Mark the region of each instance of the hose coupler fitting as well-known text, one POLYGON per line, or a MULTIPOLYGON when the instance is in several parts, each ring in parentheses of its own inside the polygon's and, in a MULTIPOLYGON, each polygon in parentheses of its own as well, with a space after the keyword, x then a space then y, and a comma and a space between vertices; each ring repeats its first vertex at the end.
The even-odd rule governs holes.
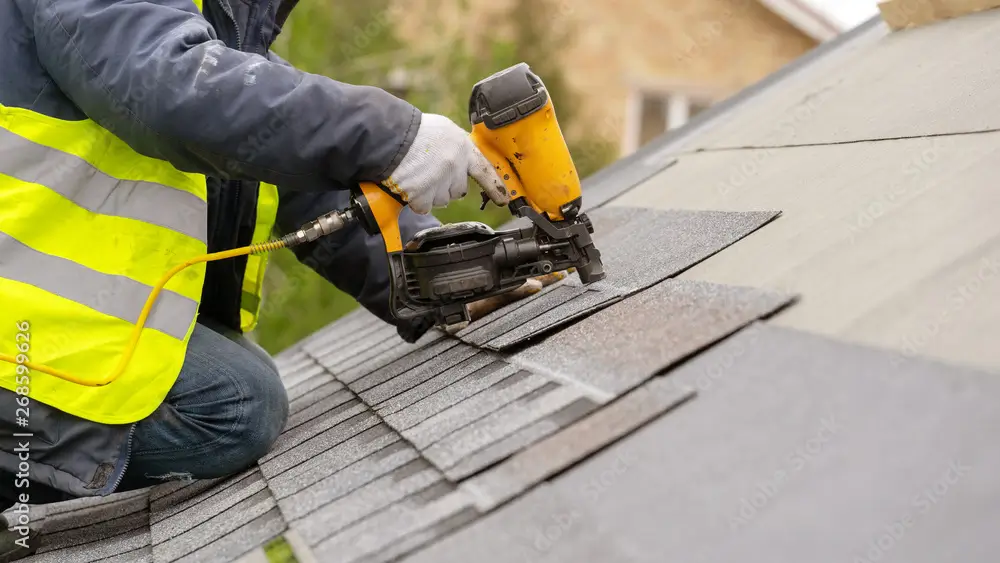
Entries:
POLYGON ((356 220, 353 208, 340 211, 334 211, 319 217, 313 221, 304 225, 297 231, 288 234, 281 238, 287 248, 314 241, 322 237, 342 229, 352 222, 356 220))

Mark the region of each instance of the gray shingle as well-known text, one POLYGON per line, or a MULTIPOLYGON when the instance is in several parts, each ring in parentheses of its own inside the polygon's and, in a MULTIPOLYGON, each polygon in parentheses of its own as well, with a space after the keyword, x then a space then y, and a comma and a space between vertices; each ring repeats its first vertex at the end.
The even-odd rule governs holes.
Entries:
POLYGON ((578 399, 548 416, 529 425, 466 456, 445 471, 446 476, 453 481, 460 481, 496 463, 569 425, 599 408, 598 404, 586 399, 578 399))
POLYGON ((518 372, 520 368, 513 366, 502 361, 496 361, 473 373, 422 399, 398 412, 384 416, 385 422, 400 431, 408 429, 434 415, 459 404, 469 398, 518 372))
POLYGON ((289 410, 290 414, 294 414, 333 394, 347 388, 340 382, 335 380, 326 383, 297 398, 297 399, 289 401, 289 410))
POLYGON ((359 334, 369 334, 373 331, 388 326, 385 322, 367 311, 362 311, 359 307, 359 310, 348 314, 326 329, 313 335, 302 342, 301 346, 303 351, 314 357, 322 355, 353 340, 359 334))
MULTIPOLYGON (((312 392, 308 396, 317 400, 307 406, 302 406, 306 403, 299 403, 295 412, 290 415, 285 427, 285 431, 291 430, 357 398, 354 394, 337 382, 340 388, 332 394, 325 396, 328 392, 327 385, 315 390, 315 396, 312 392)), ((331 385, 328 389, 338 389, 331 385)))
MULTIPOLYGON (((675 210, 658 211, 637 210, 622 226, 605 233, 595 233, 596 245, 601 251, 607 277, 593 287, 610 287, 625 292, 635 292, 676 274, 724 249, 777 217, 780 212, 774 211, 746 212, 698 211, 675 210)), ((602 208, 589 214, 594 218, 605 212, 602 208)))
POLYGON ((279 372, 282 376, 282 380, 286 388, 292 388, 300 383, 308 380, 324 372, 324 368, 311 359, 308 364, 303 363, 303 365, 295 369, 289 369, 279 372))
POLYGON ((589 214, 595 225, 595 244, 601 250, 607 278, 583 288, 573 283, 560 284, 532 298, 504 308, 492 315, 489 322, 478 322, 457 334, 463 341, 495 350, 503 350, 612 304, 620 297, 644 289, 678 273, 722 250, 775 218, 779 212, 659 211, 616 207, 596 210, 589 214))
POLYGON ((390 543, 375 553, 366 557, 364 561, 375 563, 385 563, 397 561, 401 556, 414 551, 447 535, 460 527, 477 519, 480 515, 475 509, 469 507, 463 510, 458 511, 437 521, 432 525, 407 531, 404 536, 390 543))
POLYGON ((403 432, 404 436, 417 447, 423 449, 452 433, 492 413, 536 390, 550 383, 546 378, 524 371, 511 376, 466 400, 436 414, 403 432))
POLYGON ((426 458, 443 470, 455 465, 465 457, 533 423, 549 416, 582 398, 579 389, 553 383, 535 390, 492 413, 468 425, 445 437, 422 451, 426 458))
POLYGON ((657 378, 614 402, 545 439, 534 444, 494 467, 472 478, 468 483, 489 500, 489 508, 505 503, 531 487, 565 470, 666 412, 693 398, 697 392, 690 388, 680 388, 672 383, 668 384, 663 378, 657 378))
POLYGON ((408 351, 405 355, 366 373, 358 373, 357 378, 348 378, 342 375, 339 379, 356 392, 367 390, 386 382, 409 370, 420 366, 460 344, 458 341, 448 339, 434 341, 415 350, 408 351))
POLYGON ((401 342, 395 328, 385 323, 365 328, 340 339, 312 352, 317 361, 325 366, 337 366, 349 360, 362 352, 365 348, 364 343, 381 343, 386 341, 397 340, 401 342))
MULTIPOLYGON (((115 495, 107 497, 89 497, 61 503, 57 503, 47 506, 42 529, 46 535, 75 528, 79 528, 122 517, 148 509, 149 490, 140 490, 137 495, 132 493, 115 495)), ((33 517, 32 523, 39 523, 33 517)))
POLYGON ((351 387, 358 392, 359 397, 369 405, 378 405, 419 385, 439 374, 458 365, 479 353, 478 349, 463 344, 459 344, 385 382, 363 390, 359 387, 351 387))
MULTIPOLYGON (((216 541, 272 510, 276 507, 276 501, 266 489, 242 500, 223 513, 213 516, 182 533, 171 537, 161 543, 153 545, 153 552, 156 560, 174 561, 216 541)), ((245 551, 248 551, 258 545, 247 545, 245 551)))
POLYGON ((395 361, 412 352, 425 347, 441 339, 445 334, 437 330, 431 330, 422 337, 415 343, 407 343, 397 337, 380 343, 373 343, 348 361, 338 365, 330 365, 331 370, 336 374, 338 379, 346 383, 351 383, 395 361))
POLYGON ((175 515, 212 497, 219 494, 228 495, 231 487, 242 487, 253 481, 260 482, 260 474, 259 469, 255 466, 243 472, 227 478, 201 481, 195 481, 204 485, 197 488, 192 487, 191 493, 182 497, 170 497, 170 502, 159 501, 152 503, 150 510, 151 514, 150 523, 155 524, 160 521, 175 515))
MULTIPOLYGON (((94 524, 68 529, 50 534, 44 534, 38 553, 55 552, 76 546, 88 546, 83 550, 89 553, 92 551, 104 553, 108 545, 120 542, 124 542, 136 549, 148 544, 149 514, 147 508, 118 517, 102 521, 94 524), (130 532, 137 532, 127 538, 118 537, 130 532)), ((110 551, 105 557, 115 553, 110 551)))
POLYGON ((466 343, 481 346, 495 339, 510 330, 522 325, 556 307, 571 300, 587 291, 584 287, 569 285, 557 285, 530 298, 498 310, 503 313, 498 315, 494 320, 464 334, 460 332, 458 336, 466 343))
POLYGON ((287 529, 287 525, 276 508, 273 508, 262 515, 233 531, 219 538, 207 545, 177 560, 178 563, 228 563, 253 550, 264 545, 287 529))
POLYGON ((579 287, 582 285, 577 274, 573 273, 561 280, 542 289, 544 290, 511 303, 499 309, 495 310, 472 322, 466 327, 454 334, 461 339, 465 340, 467 336, 506 315, 524 306, 529 306, 534 302, 540 299, 545 299, 547 294, 554 291, 563 291, 559 288, 570 287, 579 287))
POLYGON ((506 331, 486 344, 487 348, 498 351, 504 350, 571 322, 576 319, 611 305, 621 299, 621 293, 614 289, 596 289, 592 287, 562 304, 506 331))
POLYGON ((152 513, 162 512, 169 506, 180 504, 224 481, 222 478, 187 481, 174 481, 150 488, 150 509, 152 513))
POLYGON ((423 460, 416 460, 406 464, 386 475, 375 480, 320 508, 304 519, 293 522, 292 526, 308 544, 315 545, 328 538, 337 537, 345 529, 359 522, 363 523, 368 517, 398 503, 403 499, 411 495, 443 481, 443 476, 423 460))
POLYGON ((110 557, 99 559, 95 563, 154 563, 154 560, 151 546, 147 545, 138 549, 122 552, 110 557))
MULTIPOLYGON (((88 541, 82 542, 76 542, 70 546, 48 542, 54 538, 44 538, 38 553, 32 557, 21 560, 25 563, 82 563, 96 561, 129 552, 141 555, 143 548, 150 546, 149 530, 144 526, 138 526, 118 531, 116 535, 106 535, 107 530, 103 530, 98 525, 80 530, 91 532, 80 536, 88 541)), ((141 561, 141 557, 138 557, 132 561, 141 561)), ((144 513, 137 513, 138 517, 144 513)))
POLYGON ((1000 452, 992 445, 994 429, 1000 424, 1000 380, 992 373, 915 358, 896 368, 897 353, 865 347, 759 322, 655 380, 668 388, 696 387, 699 396, 413 558, 407 563, 453 563, 467 561, 469 553, 485 554, 482 560, 505 561, 526 549, 537 562, 599 561, 662 561, 663 553, 684 554, 684 561, 744 561, 749 553, 765 553, 768 561, 828 563, 874 559, 914 562, 993 561, 1000 544, 994 523, 1000 520, 1000 452))
POLYGON ((376 361, 376 359, 390 351, 398 351, 402 355, 416 346, 404 342, 397 337, 387 338, 383 340, 367 342, 363 346, 359 346, 355 354, 338 361, 335 357, 332 362, 326 359, 320 359, 326 367, 340 379, 345 380, 345 376, 360 370, 376 361))
POLYGON ((410 497, 405 502, 396 503, 372 517, 358 523, 314 547, 314 551, 321 560, 334 558, 346 562, 352 562, 388 549, 423 531, 433 531, 445 522, 473 518, 476 513, 471 500, 463 491, 456 490, 442 493, 437 490, 435 498, 422 499, 418 496, 410 497))
MULTIPOLYGON (((362 413, 336 424, 328 424, 330 428, 297 444, 293 447, 279 454, 275 457, 269 457, 259 462, 261 470, 266 478, 270 479, 284 471, 305 462, 347 440, 347 439, 379 424, 379 418, 370 412, 364 409, 362 413)), ((328 425, 324 419, 319 419, 323 427, 328 425)))
POLYGON ((177 536, 230 509, 246 499, 264 490, 266 485, 260 471, 255 469, 246 474, 232 479, 228 482, 204 493, 203 497, 198 497, 178 506, 167 515, 153 515, 150 519, 150 528, 151 540, 154 546, 177 536))
POLYGON ((740 328, 787 305, 791 300, 789 296, 770 291, 687 281, 669 280, 606 309, 516 354, 512 361, 535 365, 544 365, 566 377, 615 395, 639 384, 652 375, 691 354, 725 337, 740 328))
MULTIPOLYGON (((318 508, 346 495, 351 492, 400 467, 419 458, 417 451, 405 442, 397 441, 387 447, 357 461, 287 498, 279 498, 278 503, 286 519, 290 521, 304 517, 318 508)), ((284 483, 271 482, 271 487, 277 496, 290 488, 284 483)))
POLYGON ((271 478, 268 484, 276 498, 281 499, 337 472, 355 462, 375 453, 392 444, 399 441, 400 437, 384 424, 379 424, 345 440, 328 450, 292 467, 286 471, 271 478))
MULTIPOLYGON (((473 355, 457 364, 450 367, 438 374, 382 402, 373 403, 379 415, 383 417, 397 412, 431 395, 452 385, 466 377, 496 362, 498 356, 485 352, 477 352, 473 349, 473 355)), ((412 371, 393 380, 410 379, 412 371)), ((414 381, 421 379, 421 377, 412 377, 414 381)), ((372 397, 363 395, 364 400, 372 397)))
POLYGON ((269 453, 261 459, 261 463, 265 463, 300 444, 350 419, 364 415, 372 411, 365 405, 357 399, 334 408, 322 417, 314 419, 286 431, 280 436, 269 453))
POLYGON ((302 381, 294 386, 287 388, 287 397, 289 401, 293 401, 322 386, 335 380, 332 374, 323 369, 311 377, 302 381))

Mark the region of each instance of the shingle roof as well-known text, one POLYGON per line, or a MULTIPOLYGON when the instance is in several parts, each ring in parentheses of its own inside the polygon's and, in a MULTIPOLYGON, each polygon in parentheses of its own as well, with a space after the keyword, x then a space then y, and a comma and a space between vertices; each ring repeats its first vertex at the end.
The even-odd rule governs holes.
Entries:
POLYGON ((996 222, 997 76, 998 11, 887 36, 879 21, 861 27, 586 181, 585 193, 610 278, 585 288, 572 277, 473 325, 455 337, 435 332, 411 346, 363 310, 351 314, 278 356, 293 410, 287 429, 272 452, 250 471, 226 480, 175 484, 113 497, 36 508, 48 539, 36 561, 82 561, 117 555, 124 561, 261 561, 260 545, 283 535, 301 561, 721 561, 737 559, 777 561, 994 561, 999 542, 993 529, 1000 516, 1000 455, 990 439, 998 421, 1000 308, 990 257, 1000 258, 1000 222, 996 222))

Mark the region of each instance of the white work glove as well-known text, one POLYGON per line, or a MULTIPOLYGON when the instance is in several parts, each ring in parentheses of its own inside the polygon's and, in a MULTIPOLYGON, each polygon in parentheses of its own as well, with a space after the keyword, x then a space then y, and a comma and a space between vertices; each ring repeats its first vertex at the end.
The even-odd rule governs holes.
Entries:
POLYGON ((472 177, 482 188, 484 193, 498 205, 506 205, 510 200, 503 182, 487 159, 470 139, 468 133, 447 117, 435 114, 423 114, 420 125, 411 146, 398 166, 382 184, 395 193, 400 194, 414 212, 422 214, 429 213, 433 207, 444 207, 451 201, 466 196, 468 189, 468 178, 472 177))

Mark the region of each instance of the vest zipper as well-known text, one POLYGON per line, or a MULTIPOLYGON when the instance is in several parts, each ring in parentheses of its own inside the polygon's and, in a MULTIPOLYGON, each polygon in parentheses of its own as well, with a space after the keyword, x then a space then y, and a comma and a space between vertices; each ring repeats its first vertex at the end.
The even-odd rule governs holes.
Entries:
POLYGON ((108 494, 116 492, 127 471, 130 461, 133 438, 137 423, 133 423, 130 428, 126 444, 125 460, 120 474, 108 494))
POLYGON ((217 0, 217 4, 221 6, 223 10, 232 24, 236 34, 237 42, 237 49, 242 51, 242 43, 243 43, 240 29, 228 0, 217 0))

